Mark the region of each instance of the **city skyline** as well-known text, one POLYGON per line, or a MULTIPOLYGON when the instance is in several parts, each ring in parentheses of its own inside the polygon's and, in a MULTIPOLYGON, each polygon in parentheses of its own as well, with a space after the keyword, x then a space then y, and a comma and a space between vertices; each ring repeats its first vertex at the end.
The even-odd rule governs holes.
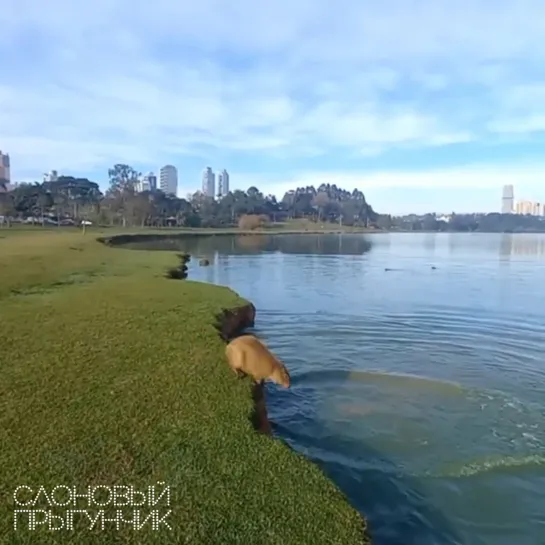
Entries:
MULTIPOLYGON (((146 174, 139 173, 138 178, 134 187, 137 192, 152 191, 159 189, 167 194, 173 195, 179 198, 184 198, 178 186, 178 172, 176 167, 172 165, 165 165, 159 169, 159 183, 156 175, 151 171, 146 174)), ((508 184, 503 186, 501 196, 501 203, 499 209, 490 212, 499 212, 503 214, 517 214, 522 215, 545 216, 545 202, 515 198, 515 184, 508 184)), ((230 176, 226 169, 222 169, 217 176, 218 184, 216 188, 216 175, 209 165, 201 171, 201 187, 195 191, 188 191, 189 196, 193 193, 202 193, 215 199, 220 199, 230 191, 230 176)), ((482 214, 490 211, 473 209, 465 211, 451 209, 451 212, 428 209, 422 212, 413 210, 403 213, 387 210, 378 211, 379 213, 397 216, 432 214, 445 221, 454 213, 482 214)), ((9 191, 17 186, 19 182, 9 183, 9 173, 10 161, 9 154, 0 151, 0 175, 3 175, 8 182, 7 186, 0 188, 0 192, 9 191)), ((43 174, 43 181, 55 181, 62 176, 71 176, 64 173, 59 174, 58 170, 52 170, 43 174)), ((98 184, 104 192, 107 188, 107 184, 98 184)), ((292 192, 297 187, 293 187, 288 190, 292 192)), ((276 195, 279 201, 283 195, 276 195)), ((319 185, 312 184, 318 190, 319 185)))
POLYGON ((252 9, 247 0, 236 0, 228 6, 216 0, 205 0, 192 8, 187 2, 132 5, 120 0, 117 5, 127 15, 121 20, 113 17, 108 4, 101 3, 76 10, 65 0, 52 0, 48 5, 48 17, 35 17, 32 0, 22 0, 3 22, 0 55, 4 60, 0 74, 0 146, 12 155, 12 179, 32 181, 47 167, 105 182, 104 173, 113 163, 126 163, 143 172, 155 163, 176 165, 183 177, 184 190, 197 190, 203 164, 227 165, 235 188, 259 187, 263 192, 280 195, 289 187, 326 182, 362 190, 375 208, 400 213, 427 209, 497 211, 498 193, 503 185, 514 184, 528 200, 541 200, 545 176, 545 41, 545 19, 537 16, 542 7, 541 0, 526 0, 523 9, 516 3, 491 4, 488 0, 462 0, 462 5, 439 1, 432 8, 423 0, 404 4, 391 0, 343 1, 339 5, 323 0, 299 4, 281 0, 264 11, 252 9))
MULTIPOLYGON (((208 196, 220 198, 232 190, 240 189, 247 190, 249 186, 230 188, 230 176, 225 167, 216 175, 211 167, 207 166, 201 172, 201 183, 199 188, 190 187, 186 193, 178 184, 178 169, 172 165, 165 165, 159 169, 159 181, 153 170, 145 174, 140 173, 135 188, 139 192, 149 190, 161 189, 163 192, 183 198, 183 193, 191 194, 199 191, 208 196)), ((515 187, 513 183, 502 186, 501 204, 498 210, 493 209, 479 210, 474 208, 463 210, 449 210, 459 213, 483 213, 494 212, 539 215, 545 215, 545 200, 515 199, 515 187)), ((386 210, 380 212, 397 215, 434 213, 438 216, 446 216, 451 214, 444 209, 440 212, 436 209, 427 208, 423 210, 417 210, 411 209, 401 212, 386 210)), ((7 165, 7 178, 9 182, 10 157, 8 153, 0 151, 0 174, 6 173, 1 169, 7 165)), ((281 200, 286 191, 292 190, 297 187, 312 185, 317 188, 321 184, 311 183, 309 184, 302 183, 286 188, 283 193, 274 194, 277 199, 281 200)), ((52 170, 43 174, 43 180, 55 181, 59 174, 57 170, 52 170)), ((100 188, 105 192, 109 183, 97 181, 100 188)), ((64 173, 60 175, 83 177, 80 173, 64 173)), ((13 180, 7 187, 14 187, 13 180)), ((319 183, 335 183, 328 180, 319 183)), ((372 204, 371 200, 367 197, 368 202, 372 204)))
POLYGON ((541 201, 516 198, 514 184, 504 185, 502 192, 501 207, 501 214, 516 214, 541 216, 545 215, 545 204, 541 201))

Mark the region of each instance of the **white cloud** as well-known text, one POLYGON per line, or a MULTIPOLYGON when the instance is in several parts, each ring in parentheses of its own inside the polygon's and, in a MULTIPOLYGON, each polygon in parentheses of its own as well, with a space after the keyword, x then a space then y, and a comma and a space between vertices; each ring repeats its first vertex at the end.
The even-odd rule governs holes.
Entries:
MULTIPOLYGON (((528 76, 520 66, 539 66, 545 59, 545 19, 542 0, 471 0, 449 1, 357 0, 306 0, 251 4, 249 0, 156 1, 152 3, 130 3, 126 0, 96 0, 90 4, 51 0, 46 9, 36 0, 3 0, 0 56, 3 60, 0 75, 0 149, 11 151, 14 173, 26 176, 51 168, 70 171, 102 169, 117 161, 155 164, 173 157, 247 154, 293 162, 336 152, 368 159, 393 149, 415 150, 488 139, 491 133, 524 135, 544 130, 543 72, 528 76)), ((374 177, 390 184, 392 178, 374 177)))
POLYGON ((520 135, 541 132, 545 132, 545 82, 536 84, 516 84, 506 89, 496 91, 496 100, 498 104, 498 116, 488 123, 488 130, 501 134, 507 134, 520 135))
POLYGON ((233 178, 237 180, 237 187, 247 189, 251 184, 256 185, 281 196, 290 189, 311 185, 317 187, 323 183, 331 183, 349 189, 357 188, 363 191, 378 188, 417 188, 422 189, 439 187, 448 189, 463 188, 467 189, 476 188, 497 189, 501 192, 501 186, 513 183, 530 191, 535 191, 541 188, 545 179, 545 161, 541 163, 527 163, 520 165, 500 165, 477 163, 456 167, 446 167, 431 169, 401 170, 378 170, 369 172, 339 171, 304 171, 292 173, 286 176, 265 175, 258 173, 233 173, 233 178))
POLYGON ((241 172, 233 172, 236 188, 245 189, 253 185, 257 186, 266 194, 275 194, 280 200, 286 192, 294 188, 329 183, 351 190, 356 188, 364 192, 369 203, 379 212, 400 213, 449 212, 453 210, 461 213, 468 212, 486 212, 499 211, 499 208, 503 185, 514 184, 516 200, 530 199, 543 203, 545 195, 543 191, 545 176, 545 163, 527 163, 517 165, 476 163, 462 166, 412 170, 379 170, 370 172, 340 171, 305 171, 297 172, 281 177, 269 176, 258 173, 252 174, 241 172))
POLYGON ((519 134, 524 134, 536 132, 545 132, 545 110, 543 115, 533 115, 525 117, 516 117, 498 120, 489 124, 489 129, 494 132, 500 133, 519 134))

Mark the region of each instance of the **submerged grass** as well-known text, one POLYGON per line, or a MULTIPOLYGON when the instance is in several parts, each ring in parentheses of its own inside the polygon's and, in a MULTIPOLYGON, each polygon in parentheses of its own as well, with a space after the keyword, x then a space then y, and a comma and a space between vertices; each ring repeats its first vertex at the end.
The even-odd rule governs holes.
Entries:
MULTIPOLYGON (((249 419, 253 407, 249 382, 236 379, 224 361, 224 346, 215 329, 215 316, 223 309, 240 305, 243 301, 229 289, 188 281, 178 282, 164 278, 164 269, 175 264, 178 257, 167 252, 123 251, 109 248, 76 231, 32 231, 0 239, 0 478, 0 543, 142 543, 344 545, 366 543, 361 518, 318 468, 280 442, 254 432, 249 419), (171 487, 170 506, 158 502, 161 516, 171 509, 168 524, 155 532, 148 523, 136 531, 130 524, 107 522, 92 529, 86 517, 74 516, 74 530, 28 529, 28 519, 21 515, 18 530, 14 530, 14 489, 22 484, 34 491, 20 498, 34 497, 41 485, 48 492, 60 484, 83 490, 92 485, 129 486, 144 490, 160 481, 171 487)), ((81 504, 76 507, 51 507, 43 500, 33 508, 52 509, 54 515, 66 516, 67 509, 88 509, 93 519, 101 508, 111 519, 115 509, 121 509, 125 520, 134 518, 130 508, 81 504)), ((153 507, 141 507, 143 518, 153 507)))

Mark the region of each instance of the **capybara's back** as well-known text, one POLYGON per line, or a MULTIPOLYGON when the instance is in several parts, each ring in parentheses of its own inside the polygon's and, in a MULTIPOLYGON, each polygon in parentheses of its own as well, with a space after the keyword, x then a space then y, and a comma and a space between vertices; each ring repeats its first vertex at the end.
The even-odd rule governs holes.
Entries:
POLYGON ((288 372, 284 365, 279 360, 258 338, 252 335, 243 335, 232 340, 226 347, 226 355, 230 366, 237 374, 241 372, 250 376, 257 382, 268 379, 287 388, 290 386, 290 377, 288 372))

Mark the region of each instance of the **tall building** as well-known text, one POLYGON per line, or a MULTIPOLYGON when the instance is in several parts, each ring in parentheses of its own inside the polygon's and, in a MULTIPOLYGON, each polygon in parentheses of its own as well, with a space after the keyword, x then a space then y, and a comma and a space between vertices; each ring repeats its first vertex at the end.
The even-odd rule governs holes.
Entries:
POLYGON ((514 213, 514 189, 513 185, 505 185, 503 188, 501 213, 505 214, 514 213))
POLYGON ((515 213, 521 215, 526 215, 541 216, 545 214, 545 206, 538 202, 524 200, 516 202, 515 213))
POLYGON ((160 182, 159 182, 161 191, 162 191, 166 194, 177 195, 178 181, 178 175, 176 167, 170 165, 166 165, 160 169, 160 182))
POLYGON ((203 170, 202 179, 202 193, 207 196, 215 198, 215 176, 211 168, 212 167, 207 167, 203 170))
POLYGON ((218 175, 218 197, 223 197, 229 193, 229 174, 224 168, 218 175))
POLYGON ((157 177, 151 172, 141 178, 137 183, 135 188, 137 192, 150 191, 155 191, 157 188, 157 177))
POLYGON ((0 180, 9 183, 11 182, 10 163, 10 158, 8 154, 4 153, 0 150, 0 180))

